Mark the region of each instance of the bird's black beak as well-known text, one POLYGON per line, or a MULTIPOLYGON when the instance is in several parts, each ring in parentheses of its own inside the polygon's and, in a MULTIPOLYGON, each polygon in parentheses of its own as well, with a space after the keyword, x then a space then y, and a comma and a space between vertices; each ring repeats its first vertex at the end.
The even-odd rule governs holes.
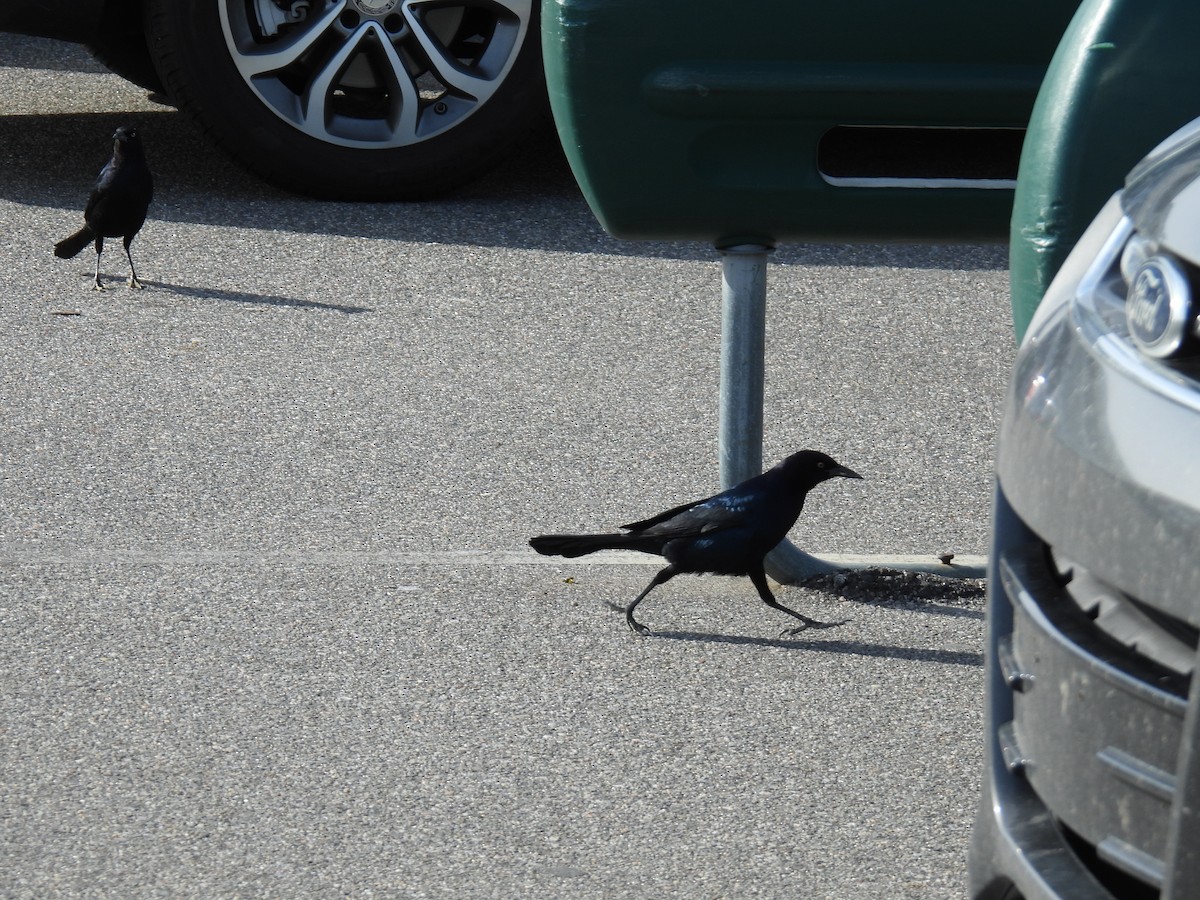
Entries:
POLYGON ((864 477, 847 467, 838 465, 840 466, 833 469, 829 473, 831 477, 841 477, 853 479, 858 479, 862 480, 864 477))

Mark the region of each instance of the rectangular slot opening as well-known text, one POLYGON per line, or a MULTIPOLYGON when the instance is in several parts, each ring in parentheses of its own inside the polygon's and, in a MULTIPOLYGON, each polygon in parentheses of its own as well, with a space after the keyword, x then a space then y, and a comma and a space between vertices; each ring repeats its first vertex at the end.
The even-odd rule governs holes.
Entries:
POLYGON ((837 126, 825 133, 818 145, 817 166, 824 180, 836 186, 860 187, 1014 189, 1025 130, 1018 128, 977 128, 886 126, 837 126))

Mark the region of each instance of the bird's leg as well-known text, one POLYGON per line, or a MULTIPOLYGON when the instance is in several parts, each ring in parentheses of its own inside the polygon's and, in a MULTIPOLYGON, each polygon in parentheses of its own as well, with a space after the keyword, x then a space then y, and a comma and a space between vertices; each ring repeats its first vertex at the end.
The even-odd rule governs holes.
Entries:
POLYGON ((649 584, 625 609, 625 616, 627 624, 633 631, 642 636, 648 636, 652 633, 648 628, 634 619, 633 614, 634 610, 650 592, 653 588, 667 581, 676 575, 677 571, 673 565, 669 565, 658 571, 649 584))
POLYGON ((124 247, 130 267, 130 276, 127 282, 130 289, 140 289, 145 286, 138 280, 130 252, 131 236, 124 237, 124 247))
POLYGON ((803 615, 779 603, 775 598, 770 590, 764 570, 760 567, 748 573, 762 600, 769 606, 802 621, 802 625, 792 628, 786 629, 781 633, 781 637, 793 636, 809 628, 820 629, 835 627, 845 624, 844 620, 840 622, 822 622, 803 615))
POLYGON ((94 283, 93 290, 98 291, 103 291, 104 289, 100 276, 100 260, 103 249, 103 237, 98 235, 95 240, 96 258, 94 277, 94 283))

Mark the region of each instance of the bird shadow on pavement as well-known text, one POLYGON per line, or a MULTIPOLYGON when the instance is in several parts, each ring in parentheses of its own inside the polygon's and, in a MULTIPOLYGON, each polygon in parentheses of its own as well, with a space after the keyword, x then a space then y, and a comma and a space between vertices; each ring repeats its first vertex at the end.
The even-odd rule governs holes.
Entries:
POLYGON ((687 642, 759 646, 790 650, 827 652, 878 658, 892 658, 949 665, 982 667, 985 660, 982 652, 903 647, 832 639, 817 641, 792 638, 764 638, 729 634, 676 631, 654 631, 649 639, 655 638, 687 642))
POLYGON ((270 295, 179 285, 167 282, 161 282, 142 279, 142 283, 148 288, 153 287, 169 293, 201 300, 212 300, 234 303, 303 309, 310 309, 351 314, 373 312, 373 308, 336 304, 270 295))

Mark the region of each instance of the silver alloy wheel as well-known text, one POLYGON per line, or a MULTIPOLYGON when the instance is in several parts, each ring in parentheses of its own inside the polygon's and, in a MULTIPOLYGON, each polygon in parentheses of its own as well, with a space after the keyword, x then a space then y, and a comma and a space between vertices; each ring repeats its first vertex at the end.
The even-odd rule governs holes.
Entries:
POLYGON ((355 148, 382 149, 412 145, 450 129, 481 107, 504 81, 525 40, 533 12, 533 0, 218 0, 221 26, 230 55, 241 77, 272 112, 304 133, 322 142, 355 148))

